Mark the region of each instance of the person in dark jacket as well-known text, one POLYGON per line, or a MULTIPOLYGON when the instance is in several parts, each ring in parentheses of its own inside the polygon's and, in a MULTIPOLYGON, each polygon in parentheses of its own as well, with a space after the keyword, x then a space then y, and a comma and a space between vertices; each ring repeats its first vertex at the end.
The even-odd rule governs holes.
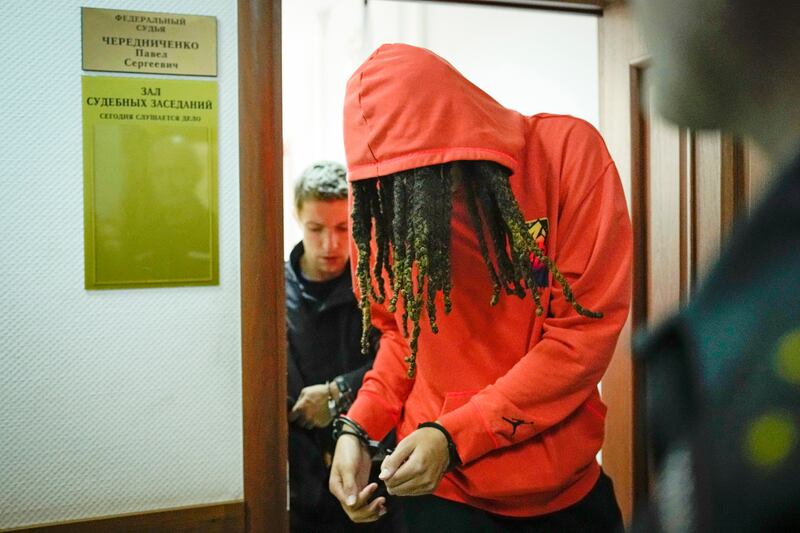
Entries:
POLYGON ((646 370, 648 438, 655 466, 654 489, 649 512, 638 517, 637 532, 767 532, 800 531, 800 78, 800 42, 797 38, 800 4, 795 0, 779 0, 766 4, 747 0, 682 0, 671 2, 640 0, 636 4, 651 49, 658 108, 666 117, 682 127, 718 129, 752 138, 767 152, 778 172, 760 206, 734 232, 721 258, 688 306, 650 335, 639 339, 636 352, 646 370))
POLYGON ((295 214, 303 232, 303 239, 293 249, 285 266, 286 314, 288 350, 288 383, 291 532, 298 533, 360 531, 392 532, 391 522, 366 528, 353 525, 328 490, 328 473, 332 451, 331 424, 333 417, 347 410, 361 384, 365 372, 371 368, 379 335, 375 329, 371 333, 371 351, 369 357, 362 356, 360 346, 362 317, 353 293, 349 266, 347 185, 344 166, 323 160, 304 170, 295 187, 295 214))

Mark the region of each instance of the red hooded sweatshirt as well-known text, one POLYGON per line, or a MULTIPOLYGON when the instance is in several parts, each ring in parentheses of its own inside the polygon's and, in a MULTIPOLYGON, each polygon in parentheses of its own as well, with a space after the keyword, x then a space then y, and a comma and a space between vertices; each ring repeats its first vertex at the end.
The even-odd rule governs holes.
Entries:
POLYGON ((400 439, 414 431, 420 422, 439 420, 452 436, 463 465, 445 476, 434 495, 502 515, 524 517, 554 512, 578 502, 591 490, 600 473, 595 457, 603 442, 605 410, 596 387, 608 365, 619 333, 628 315, 631 292, 632 234, 623 190, 614 164, 598 132, 587 122, 568 116, 541 114, 528 117, 500 105, 432 51, 405 45, 384 45, 371 55, 348 81, 344 113, 345 143, 350 181, 367 179, 413 168, 458 160, 491 160, 511 169, 510 184, 533 235, 569 281, 577 300, 586 307, 604 313, 602 320, 580 317, 566 300, 560 287, 545 271, 537 272, 547 280, 541 294, 545 312, 537 317, 533 299, 505 295, 491 308, 492 285, 464 201, 455 193, 451 222, 452 312, 445 316, 440 297, 437 301, 439 333, 434 335, 422 317, 415 379, 408 379, 404 358, 411 351, 400 327, 401 311, 391 315, 383 305, 372 305, 373 324, 383 333, 377 358, 348 414, 376 440, 396 426, 400 439))

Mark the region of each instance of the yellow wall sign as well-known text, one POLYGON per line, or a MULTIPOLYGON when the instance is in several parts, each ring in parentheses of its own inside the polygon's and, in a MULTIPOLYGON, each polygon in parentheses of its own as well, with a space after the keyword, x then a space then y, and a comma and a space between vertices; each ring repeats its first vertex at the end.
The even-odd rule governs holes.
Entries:
POLYGON ((95 289, 219 284, 217 186, 217 82, 210 81, 83 76, 84 207, 85 227, 85 287, 95 289))
POLYGON ((217 49, 216 18, 211 16, 199 16, 89 8, 82 8, 82 28, 83 70, 122 72, 212 76, 217 76, 217 49))

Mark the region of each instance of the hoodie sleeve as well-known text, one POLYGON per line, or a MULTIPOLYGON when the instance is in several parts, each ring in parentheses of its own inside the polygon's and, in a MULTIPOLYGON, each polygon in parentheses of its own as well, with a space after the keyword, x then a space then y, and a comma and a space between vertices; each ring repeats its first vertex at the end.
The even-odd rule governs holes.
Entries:
POLYGON ((398 328, 394 316, 381 305, 375 304, 371 306, 372 323, 381 333, 379 347, 371 370, 367 372, 355 401, 347 415, 361 425, 373 440, 382 440, 398 423, 403 405, 413 386, 414 380, 407 377, 407 366, 403 359, 411 352, 408 345, 398 328))
POLYGON ((604 318, 594 319, 578 315, 564 296, 562 289, 555 281, 551 281, 551 293, 543 324, 541 340, 504 375, 474 396, 464 405, 440 417, 440 422, 451 433, 462 461, 468 463, 495 449, 510 446, 549 430, 581 409, 598 410, 592 398, 613 354, 618 335, 627 318, 631 294, 632 232, 625 198, 617 171, 598 133, 587 125, 578 129, 564 155, 561 175, 557 243, 552 258, 569 283, 578 302, 588 309, 603 311, 604 318))

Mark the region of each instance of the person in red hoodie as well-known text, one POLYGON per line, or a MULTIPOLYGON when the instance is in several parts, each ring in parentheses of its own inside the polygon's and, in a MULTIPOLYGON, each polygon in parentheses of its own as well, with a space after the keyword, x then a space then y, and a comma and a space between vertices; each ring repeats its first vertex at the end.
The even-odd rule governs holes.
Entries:
POLYGON ((605 409, 596 388, 609 363, 630 306, 632 237, 626 201, 615 166, 598 132, 586 122, 569 116, 545 114, 526 116, 500 105, 432 51, 406 45, 384 45, 371 55, 348 81, 344 114, 345 145, 351 186, 352 252, 358 259, 354 276, 366 326, 371 323, 383 333, 376 359, 347 415, 335 421, 337 443, 329 484, 350 518, 357 522, 375 521, 386 512, 386 496, 377 496, 378 484, 368 482, 372 446, 395 427, 399 446, 382 461, 380 477, 390 495, 404 496, 403 507, 411 531, 611 531, 623 526, 611 483, 595 460, 603 442, 605 409))

